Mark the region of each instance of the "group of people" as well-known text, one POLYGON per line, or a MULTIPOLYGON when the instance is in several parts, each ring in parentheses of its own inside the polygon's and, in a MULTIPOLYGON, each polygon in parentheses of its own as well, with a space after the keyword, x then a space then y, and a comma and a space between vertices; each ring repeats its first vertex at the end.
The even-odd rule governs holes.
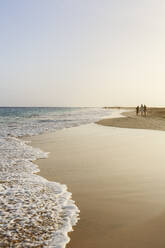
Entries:
POLYGON ((147 109, 146 105, 141 104, 140 108, 138 105, 136 108, 136 114, 138 117, 140 111, 141 115, 141 116, 145 116, 146 118, 147 113, 147 109))

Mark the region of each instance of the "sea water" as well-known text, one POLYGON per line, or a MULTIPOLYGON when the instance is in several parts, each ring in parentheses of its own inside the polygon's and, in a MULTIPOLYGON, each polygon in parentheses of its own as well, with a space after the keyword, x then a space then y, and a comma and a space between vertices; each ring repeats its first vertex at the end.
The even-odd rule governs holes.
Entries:
POLYGON ((55 131, 59 129, 68 128, 97 121, 103 117, 112 115, 112 110, 100 108, 50 108, 42 107, 38 108, 34 107, 30 108, 16 107, 1 107, 0 110, 0 247, 48 247, 61 248, 65 247, 69 240, 67 233, 72 230, 72 226, 76 224, 78 220, 79 210, 71 197, 71 193, 67 191, 67 186, 55 182, 51 182, 36 174, 40 170, 35 164, 35 160, 41 158, 46 158, 49 154, 33 147, 27 142, 23 141, 20 137, 55 131))

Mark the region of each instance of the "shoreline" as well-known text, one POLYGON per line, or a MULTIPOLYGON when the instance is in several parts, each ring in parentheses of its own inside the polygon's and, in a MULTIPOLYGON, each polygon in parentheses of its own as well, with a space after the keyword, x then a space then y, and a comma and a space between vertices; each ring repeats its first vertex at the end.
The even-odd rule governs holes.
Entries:
POLYGON ((43 134, 29 138, 33 147, 40 147, 40 149, 50 153, 48 158, 36 160, 40 170, 39 175, 49 180, 68 185, 68 191, 72 193, 72 198, 80 210, 80 220, 77 225, 73 228, 75 231, 68 234, 72 241, 65 247, 80 248, 100 248, 98 247, 126 248, 139 247, 146 248, 165 247, 163 246, 154 246, 160 243, 159 238, 164 245, 165 242, 163 231, 159 229, 158 223, 165 223, 158 220, 160 215, 164 219, 164 207, 165 201, 163 197, 165 184, 164 172, 164 154, 162 145, 155 153, 156 145, 164 142, 162 133, 146 132, 143 130, 110 128, 105 126, 94 124, 89 124, 63 130, 52 133, 43 134), (160 167, 161 175, 157 175, 157 169, 154 165, 157 161, 158 156, 161 160, 160 167), (149 149, 144 154, 143 147, 148 145, 149 149), (147 240, 145 239, 154 231, 154 236, 147 240), (141 232, 143 225, 145 226, 144 232, 146 236, 141 232), (148 164, 152 168, 148 172, 148 164), (141 156, 139 159, 139 152, 141 152, 141 156), (151 243, 148 246, 147 242, 151 243), (132 240, 130 235, 133 236, 132 240))
POLYGON ((107 126, 122 128, 144 129, 152 130, 165 131, 165 108, 149 108, 146 117, 140 115, 136 116, 135 111, 124 112, 124 108, 123 111, 123 113, 120 113, 125 117, 123 118, 119 117, 119 118, 106 118, 96 122, 96 124, 100 125, 107 126))

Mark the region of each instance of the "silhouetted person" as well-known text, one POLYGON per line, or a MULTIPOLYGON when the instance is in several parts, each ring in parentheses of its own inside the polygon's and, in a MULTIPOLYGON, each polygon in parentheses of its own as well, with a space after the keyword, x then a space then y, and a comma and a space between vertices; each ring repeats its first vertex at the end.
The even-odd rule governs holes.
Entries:
POLYGON ((136 109, 136 114, 138 117, 139 111, 139 106, 137 106, 136 109))
POLYGON ((144 116, 146 117, 147 112, 147 108, 145 104, 144 106, 144 116))
POLYGON ((141 116, 143 116, 144 108, 142 104, 141 104, 140 108, 141 116))

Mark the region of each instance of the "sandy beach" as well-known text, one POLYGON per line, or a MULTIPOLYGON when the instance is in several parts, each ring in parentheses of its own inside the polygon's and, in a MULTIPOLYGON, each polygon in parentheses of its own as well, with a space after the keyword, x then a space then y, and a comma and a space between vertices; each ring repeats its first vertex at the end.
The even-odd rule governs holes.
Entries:
POLYGON ((0 248, 165 248, 165 93, 165 36, 164 32, 165 20, 165 1, 148 0, 144 1, 100 0, 14 0, 5 0, 1 2, 0 14, 1 18, 0 57, 0 197, 0 248))
MULTIPOLYGON (((59 182, 68 186, 68 190, 73 193, 72 198, 76 203, 80 210, 80 220, 69 235, 71 240, 66 248, 98 248, 102 247, 123 248, 165 248, 165 242, 164 230, 165 226, 165 199, 164 195, 165 189, 165 155, 164 151, 165 139, 165 132, 159 131, 117 128, 94 124, 91 124, 62 130, 53 133, 44 134, 28 138, 32 141, 32 146, 41 148, 42 150, 50 152, 48 159, 41 159, 36 161, 40 169, 40 175, 52 181, 59 182)), ((128 120, 138 118, 131 113, 126 113, 127 117, 119 119, 107 119, 99 122, 100 124, 115 123, 121 122, 120 127, 128 120)), ((147 119, 153 122, 152 118, 158 123, 159 117, 153 117, 144 118, 139 117, 139 121, 143 122, 146 126, 147 119)), ((132 123, 127 122, 128 127, 132 127, 132 123)), ((161 118, 159 126, 162 126, 163 121, 161 118)))
POLYGON ((102 125, 106 126, 110 126, 124 128, 130 128, 143 129, 160 130, 165 131, 165 108, 149 108, 147 112, 147 116, 145 117, 140 115, 136 116, 135 112, 135 108, 132 112, 132 108, 128 108, 129 112, 123 112, 122 115, 126 117, 125 118, 121 118, 105 119, 99 121, 96 123, 102 125))

